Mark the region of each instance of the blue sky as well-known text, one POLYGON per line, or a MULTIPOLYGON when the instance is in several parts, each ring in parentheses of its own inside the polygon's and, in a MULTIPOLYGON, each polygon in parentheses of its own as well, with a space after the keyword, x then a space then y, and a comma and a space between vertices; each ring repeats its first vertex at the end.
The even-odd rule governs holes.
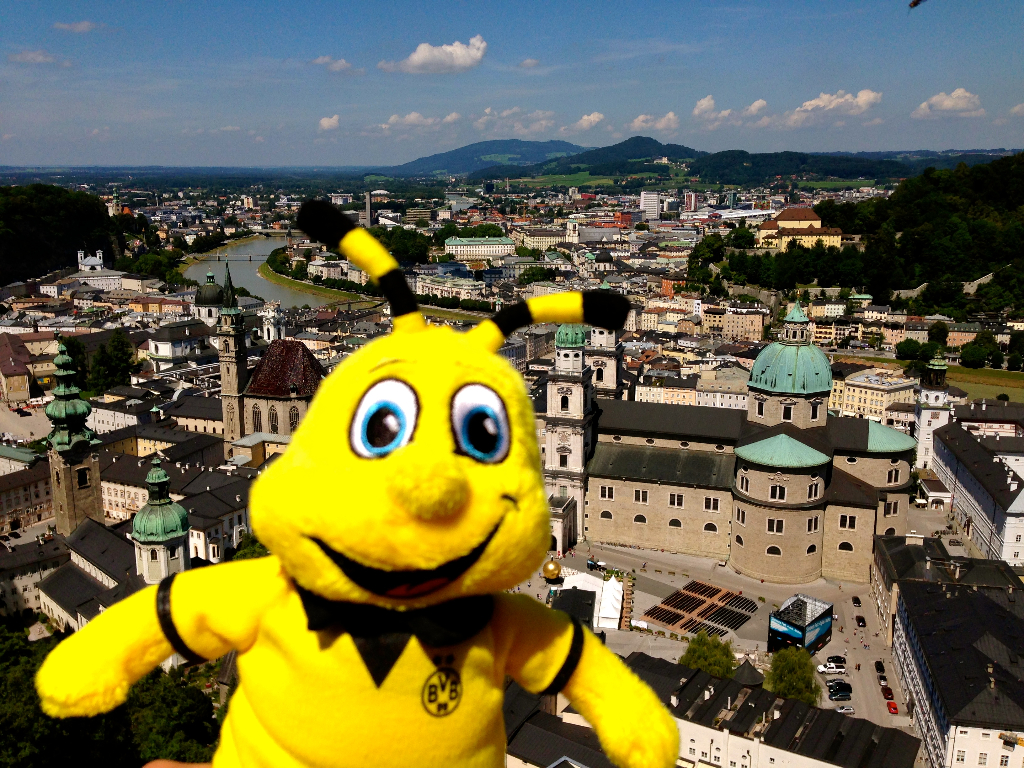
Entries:
POLYGON ((1024 146, 1023 5, 1019 0, 928 0, 911 12, 905 0, 735 0, 661 3, 591 2, 260 2, 161 0, 154 2, 5 2, 0 35, 0 164, 357 165, 397 163, 490 138, 563 139, 588 146, 606 145, 638 133, 708 151, 932 149, 1024 146))

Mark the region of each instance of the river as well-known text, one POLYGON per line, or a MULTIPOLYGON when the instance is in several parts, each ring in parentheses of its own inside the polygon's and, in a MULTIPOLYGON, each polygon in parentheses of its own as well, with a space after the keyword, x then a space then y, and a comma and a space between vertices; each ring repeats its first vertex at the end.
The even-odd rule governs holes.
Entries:
POLYGON ((184 276, 205 284, 207 271, 212 271, 218 283, 223 285, 226 262, 230 264, 233 283, 244 288, 268 301, 279 301, 283 309, 306 304, 314 307, 328 303, 329 299, 297 291, 271 283, 258 275, 257 270, 272 250, 284 246, 284 237, 266 237, 258 236, 242 242, 229 244, 203 256, 201 261, 196 262, 185 270, 184 276))

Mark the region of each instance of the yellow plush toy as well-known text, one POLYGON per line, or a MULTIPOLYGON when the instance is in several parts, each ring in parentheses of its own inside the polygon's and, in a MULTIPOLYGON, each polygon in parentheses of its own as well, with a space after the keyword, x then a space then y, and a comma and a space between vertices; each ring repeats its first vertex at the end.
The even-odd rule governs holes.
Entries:
POLYGON ((236 648, 240 681, 223 725, 214 767, 398 766, 493 767, 504 765, 503 691, 507 674, 529 691, 563 692, 592 725, 609 757, 622 768, 669 768, 678 756, 678 733, 673 719, 646 685, 579 623, 524 596, 503 591, 528 578, 543 560, 551 536, 532 407, 520 375, 497 353, 509 332, 533 322, 584 322, 620 328, 628 308, 621 296, 562 293, 511 306, 467 333, 426 324, 396 262, 371 235, 324 201, 304 204, 297 223, 308 234, 335 247, 376 280, 391 303, 394 331, 353 354, 325 380, 288 449, 254 484, 250 505, 253 529, 273 555, 184 572, 115 605, 55 648, 35 679, 44 711, 57 718, 106 712, 124 701, 131 685, 175 651, 190 659, 214 659, 236 648))

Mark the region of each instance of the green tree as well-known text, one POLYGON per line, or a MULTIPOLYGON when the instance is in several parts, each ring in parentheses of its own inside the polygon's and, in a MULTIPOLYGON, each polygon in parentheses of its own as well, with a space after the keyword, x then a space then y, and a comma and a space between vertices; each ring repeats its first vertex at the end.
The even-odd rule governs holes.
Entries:
POLYGON ((1011 371, 1020 371, 1024 362, 1024 358, 1019 352, 1012 352, 1007 359, 1007 369, 1011 371))
POLYGON ((1004 354, 999 350, 997 349, 991 353, 989 359, 990 359, 991 367, 995 369, 1001 369, 1004 362, 1004 354))
POLYGON ((922 345, 916 339, 907 339, 898 343, 895 348, 896 359, 903 360, 913 360, 918 359, 922 345))
POLYGON ((76 375, 74 379, 74 384, 84 390, 87 386, 89 372, 88 355, 82 342, 75 337, 70 336, 60 339, 64 345, 68 355, 72 360, 72 368, 76 371, 76 375))
POLYGON ((114 330, 109 343, 108 350, 109 355, 107 389, 117 386, 130 384, 130 377, 135 363, 134 358, 134 350, 124 330, 120 328, 114 330))
POLYGON ((936 342, 930 341, 921 345, 917 358, 918 360, 926 363, 935 357, 941 346, 936 342))
POLYGON ((733 230, 729 236, 729 246, 742 249, 753 248, 755 244, 755 234, 744 226, 733 230))
POLYGON ((790 647, 773 653, 771 666, 765 677, 764 687, 781 697, 795 699, 815 707, 820 700, 822 689, 816 678, 813 660, 807 650, 802 648, 790 647))
POLYGON ((231 559, 236 560, 257 558, 269 555, 267 548, 251 533, 247 533, 242 536, 237 549, 231 559))
POLYGON ((731 641, 723 643, 719 637, 709 637, 707 633, 703 630, 691 639, 686 652, 679 660, 680 664, 696 670, 702 670, 713 676, 721 678, 730 677, 736 669, 736 663, 732 648, 731 641))
POLYGON ((961 365, 967 368, 978 369, 984 367, 989 355, 988 351, 984 348, 972 343, 967 343, 961 350, 961 365))
POLYGON ((130 712, 135 743, 142 761, 164 758, 188 762, 203 762, 211 759, 215 741, 217 737, 212 700, 182 674, 179 668, 168 674, 158 668, 132 686, 126 706, 130 712))
POLYGON ((990 353, 998 349, 998 344, 992 331, 985 329, 978 332, 972 343, 984 349, 990 353))
POLYGON ((1009 401, 1009 395, 1005 393, 1000 393, 997 397, 996 399, 1002 401, 1009 401))
POLYGON ((1008 351, 1010 354, 1017 353, 1024 355, 1024 331, 1013 331, 1010 335, 1008 347, 1008 351))
POLYGON ((929 341, 934 341, 941 345, 945 346, 947 341, 949 330, 948 325, 942 321, 937 321, 930 326, 928 332, 929 341))
POLYGON ((517 281, 519 285, 528 285, 528 284, 541 281, 552 280, 557 276, 559 270, 552 268, 546 268, 539 266, 532 266, 525 269, 521 274, 517 281))
POLYGON ((424 229, 429 227, 429 222, 427 219, 420 217, 415 221, 414 226, 418 229, 424 229))
POLYGON ((640 222, 635 225, 635 231, 649 231, 649 225, 644 222, 640 222))
POLYGON ((112 361, 110 353, 107 348, 106 344, 101 344, 92 357, 89 368, 88 389, 95 393, 100 393, 105 391, 108 387, 107 383, 110 379, 112 361))

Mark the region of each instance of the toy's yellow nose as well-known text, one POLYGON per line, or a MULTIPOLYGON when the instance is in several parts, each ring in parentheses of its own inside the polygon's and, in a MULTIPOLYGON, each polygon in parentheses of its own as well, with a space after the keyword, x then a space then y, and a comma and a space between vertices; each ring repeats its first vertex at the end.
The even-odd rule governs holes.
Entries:
POLYGON ((469 483, 462 469, 448 456, 445 462, 437 461, 436 456, 430 456, 427 452, 412 446, 402 449, 408 460, 399 474, 391 479, 388 491, 393 502, 412 516, 426 521, 443 519, 456 515, 466 506, 470 494, 469 483))

